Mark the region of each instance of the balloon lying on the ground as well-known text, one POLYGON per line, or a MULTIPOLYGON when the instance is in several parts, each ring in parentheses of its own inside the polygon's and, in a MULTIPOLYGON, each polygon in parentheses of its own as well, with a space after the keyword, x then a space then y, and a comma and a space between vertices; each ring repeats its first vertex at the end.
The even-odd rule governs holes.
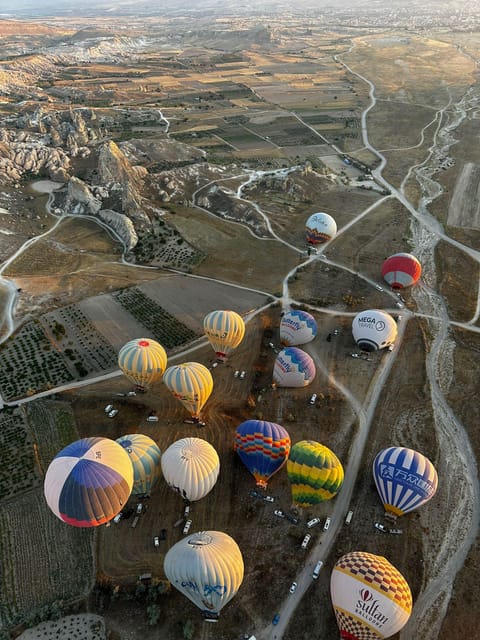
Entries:
POLYGON ((47 470, 44 481, 44 494, 48 505, 52 511, 60 520, 77 527, 93 527, 107 523, 120 512, 130 496, 133 484, 133 468, 128 454, 122 446, 113 440, 101 437, 91 437, 75 441, 60 451, 51 462, 47 470))
POLYGON ((286 429, 278 424, 261 420, 252 419, 241 423, 236 430, 234 444, 234 449, 244 464, 255 479, 258 486, 265 488, 269 480, 285 463, 289 454, 291 443, 289 435, 286 429))
POLYGON ((344 472, 342 464, 334 452, 327 447, 312 440, 304 440, 292 445, 287 463, 287 475, 290 482, 293 502, 300 507, 307 507, 331 499, 339 492, 344 480, 344 472))
POLYGON ((161 379, 167 363, 167 356, 163 347, 157 342, 149 338, 142 338, 129 341, 120 349, 118 357, 118 363, 119 367, 125 375, 141 389, 147 388, 156 381, 161 379))
POLYGON ((421 265, 418 259, 410 253, 396 253, 385 260, 381 270, 382 276, 389 285, 394 289, 399 289, 413 285, 418 281, 421 275, 421 265))
POLYGON ((335 237, 337 230, 337 226, 335 220, 328 214, 323 212, 319 212, 311 215, 306 222, 306 238, 307 242, 313 245, 323 243, 330 240, 335 237))
POLYGON ((402 629, 410 617, 412 606, 412 597, 410 587, 401 573, 384 557, 365 552, 355 551, 343 556, 337 561, 331 575, 330 589, 332 603, 342 638, 350 640, 377 640, 390 637, 402 629))
POLYGON ((352 331, 353 337, 357 345, 361 350, 370 352, 385 348, 393 344, 397 336, 397 325, 393 317, 383 311, 376 309, 359 312, 354 318, 352 324, 352 331))
POLYGON ((224 359, 233 350, 241 343, 245 333, 245 324, 243 319, 238 313, 228 310, 217 310, 211 312, 204 317, 204 332, 216 354, 220 359, 224 359))
POLYGON ((403 447, 389 447, 379 452, 376 456, 373 463, 373 475, 377 490, 384 505, 386 512, 394 516, 400 516, 409 512, 424 504, 435 495, 438 484, 438 477, 435 467, 427 457, 417 451, 403 447))
POLYGON ((217 617, 222 608, 233 598, 242 584, 244 573, 244 565, 241 552, 236 542, 225 533, 216 531, 205 531, 192 534, 182 539, 169 549, 165 556, 164 563, 164 572, 171 584, 191 601, 203 612, 206 617, 217 617))
POLYGON ((218 478, 220 467, 219 457, 214 447, 204 439, 188 437, 179 440, 170 445, 163 454, 161 460, 161 466, 164 478, 170 487, 176 491, 187 501, 196 501, 206 496, 214 486, 218 478))
POLYGON ((176 399, 177 398, 190 413, 192 417, 198 418, 201 410, 207 401, 213 389, 213 378, 208 368, 201 364, 196 362, 187 362, 167 368, 163 377, 163 382, 176 399))
POLYGON ((310 342, 317 336, 317 324, 313 316, 307 312, 302 310, 292 310, 285 313, 282 318, 280 324, 280 341, 283 345, 290 346, 296 346, 310 342))
POLYGON ((276 385, 280 387, 301 387, 308 386, 314 379, 316 372, 315 366, 311 357, 304 351, 297 347, 287 347, 279 352, 274 363, 273 376, 273 380, 276 385))
POLYGON ((134 477, 134 482, 132 491, 132 495, 149 494, 156 484, 161 474, 161 450, 152 438, 142 434, 130 434, 122 436, 116 440, 125 450, 128 454, 133 467, 134 477))

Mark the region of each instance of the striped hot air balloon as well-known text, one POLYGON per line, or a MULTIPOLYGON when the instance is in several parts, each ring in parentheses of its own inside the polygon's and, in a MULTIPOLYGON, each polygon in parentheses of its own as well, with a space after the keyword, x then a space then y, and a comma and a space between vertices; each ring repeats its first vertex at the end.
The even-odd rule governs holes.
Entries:
POLYGON ((421 265, 417 258, 411 254, 407 253, 396 253, 385 260, 381 270, 382 276, 389 285, 394 289, 399 289, 413 285, 418 281, 421 275, 421 265))
POLYGON ((218 358, 223 360, 233 350, 240 344, 243 339, 245 332, 245 324, 243 319, 238 313, 228 310, 217 310, 211 312, 204 317, 204 331, 218 358))
POLYGON ((317 442, 310 440, 304 440, 297 443, 291 448, 289 457, 287 461, 287 473, 291 486, 293 502, 300 507, 308 507, 333 498, 339 491, 343 483, 344 471, 341 463, 335 454, 327 447, 317 442))
POLYGON ((119 350, 118 363, 119 367, 126 376, 136 385, 139 390, 143 391, 156 381, 161 379, 167 363, 167 356, 163 347, 157 342, 149 338, 142 338, 129 341, 119 350))
POLYGON ((251 419, 241 423, 236 430, 234 444, 234 449, 244 464, 256 480, 257 485, 266 488, 268 481, 285 463, 288 457, 290 449, 290 438, 286 429, 277 423, 251 419))
POLYGON ((378 640, 391 637, 403 628, 411 615, 412 607, 412 596, 410 588, 405 578, 386 558, 365 552, 354 551, 341 557, 336 563, 332 572, 330 584, 331 598, 341 638, 347 640, 378 640))
POLYGON ((111 439, 100 437, 90 437, 73 442, 58 453, 48 467, 44 481, 44 494, 48 505, 52 511, 60 520, 77 527, 92 527, 107 523, 119 513, 131 494, 133 483, 133 468, 129 456, 123 447, 111 439))
POLYGON ((389 447, 379 452, 373 461, 373 476, 378 492, 383 503, 387 514, 395 517, 403 515, 423 505, 435 495, 438 484, 438 476, 435 468, 428 458, 416 451, 405 447, 389 447))
POLYGON ((273 376, 274 383, 280 387, 301 387, 308 386, 315 377, 316 371, 314 363, 311 357, 304 351, 296 347, 287 347, 279 352, 274 363, 273 376))
POLYGON ((283 315, 280 324, 280 341, 283 345, 290 346, 295 346, 307 343, 313 340, 317 334, 317 324, 313 316, 307 312, 302 310, 291 310, 283 315))
POLYGON ((335 237, 337 230, 337 226, 335 220, 328 214, 323 212, 319 212, 311 215, 306 222, 306 239, 308 243, 313 245, 323 243, 328 241, 335 237))
POLYGON ((192 362, 188 362, 170 367, 165 371, 163 378, 163 382, 176 399, 177 398, 190 413, 193 419, 198 420, 201 410, 210 396, 213 389, 213 379, 209 369, 200 363, 192 362))
POLYGON ((116 440, 125 450, 129 456, 133 467, 134 475, 134 482, 132 492, 133 495, 149 494, 156 484, 161 474, 161 453, 160 449, 153 439, 145 435, 137 434, 124 435, 116 440))

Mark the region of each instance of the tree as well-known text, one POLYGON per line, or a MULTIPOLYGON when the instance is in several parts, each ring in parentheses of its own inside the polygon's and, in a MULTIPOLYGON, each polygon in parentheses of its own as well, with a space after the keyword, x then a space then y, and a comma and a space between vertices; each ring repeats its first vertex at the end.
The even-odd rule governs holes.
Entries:
POLYGON ((149 626, 153 626, 156 625, 160 617, 160 610, 158 606, 159 605, 153 604, 147 607, 148 622, 149 626))

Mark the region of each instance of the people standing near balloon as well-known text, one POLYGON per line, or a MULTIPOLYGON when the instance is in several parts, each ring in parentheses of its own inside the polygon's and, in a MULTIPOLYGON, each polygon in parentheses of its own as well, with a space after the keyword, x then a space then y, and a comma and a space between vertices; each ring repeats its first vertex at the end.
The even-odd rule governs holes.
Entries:
POLYGON ((308 312, 301 310, 292 310, 285 313, 281 318, 279 331, 281 344, 287 346, 298 346, 312 341, 317 336, 317 324, 313 316, 308 312))
POLYGON ((157 342, 149 338, 142 338, 129 341, 120 349, 118 357, 118 364, 125 376, 135 383, 137 391, 143 392, 152 384, 161 378, 164 372, 167 362, 167 356, 163 347, 157 342))
POLYGON ((422 270, 419 260, 411 254, 407 253, 396 253, 385 260, 381 270, 382 276, 392 289, 400 289, 414 285, 420 278, 422 270))
POLYGON ((211 312, 204 317, 204 331, 215 352, 218 359, 223 361, 242 341, 245 333, 245 324, 243 319, 237 312, 226 310, 217 310, 211 312))
POLYGON ((354 551, 343 556, 337 561, 331 574, 330 589, 332 603, 340 632, 340 638, 347 640, 377 640, 391 637, 403 628, 411 615, 412 607, 412 596, 410 588, 405 578, 386 558, 365 552, 354 551))
POLYGON ((337 231, 337 226, 335 221, 329 214, 322 212, 312 214, 308 219, 307 218, 305 232, 306 230, 306 237, 307 243, 314 245, 326 242, 334 238, 337 231))
POLYGON ((178 399, 189 412, 191 416, 191 422, 200 423, 200 412, 210 396, 213 389, 213 379, 211 373, 208 368, 199 363, 193 362, 188 362, 170 367, 165 371, 163 378, 164 384, 174 397, 178 399))

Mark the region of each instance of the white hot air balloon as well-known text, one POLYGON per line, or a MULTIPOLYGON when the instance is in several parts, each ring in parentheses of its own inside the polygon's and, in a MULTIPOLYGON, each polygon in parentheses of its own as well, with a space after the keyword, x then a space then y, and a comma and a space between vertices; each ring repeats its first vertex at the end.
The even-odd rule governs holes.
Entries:
POLYGON ((353 337, 358 347, 364 351, 374 351, 385 348, 393 344, 397 336, 397 325, 393 317, 383 311, 375 309, 360 312, 354 318, 352 324, 352 329, 353 337))

